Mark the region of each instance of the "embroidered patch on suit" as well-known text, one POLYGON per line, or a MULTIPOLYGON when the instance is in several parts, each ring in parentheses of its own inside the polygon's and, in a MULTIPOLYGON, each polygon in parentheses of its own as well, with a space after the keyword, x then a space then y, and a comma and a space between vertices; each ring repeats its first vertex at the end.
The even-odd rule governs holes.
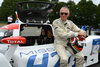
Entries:
POLYGON ((71 20, 71 25, 73 23, 71 20))
POLYGON ((67 29, 70 29, 68 26, 67 29))
POLYGON ((55 27, 55 31, 57 28, 59 27, 55 27))
POLYGON ((55 21, 57 24, 60 23, 56 20, 55 21))

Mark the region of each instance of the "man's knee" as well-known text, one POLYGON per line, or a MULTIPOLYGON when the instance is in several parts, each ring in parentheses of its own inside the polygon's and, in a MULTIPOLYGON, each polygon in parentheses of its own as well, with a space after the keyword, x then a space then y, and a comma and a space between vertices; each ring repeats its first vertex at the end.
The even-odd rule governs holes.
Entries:
POLYGON ((68 63, 68 59, 62 59, 61 58, 60 63, 66 63, 64 64, 68 63))
POLYGON ((78 56, 78 58, 84 60, 84 55, 82 54, 78 56))
POLYGON ((76 56, 76 65, 78 66, 79 65, 83 65, 84 61, 84 55, 82 54, 78 54, 80 55, 76 56))
POLYGON ((81 53, 77 53, 75 57, 80 59, 84 59, 84 55, 81 53))
POLYGON ((67 66, 68 62, 68 59, 66 58, 62 58, 64 59, 60 59, 60 67, 63 67, 67 66))

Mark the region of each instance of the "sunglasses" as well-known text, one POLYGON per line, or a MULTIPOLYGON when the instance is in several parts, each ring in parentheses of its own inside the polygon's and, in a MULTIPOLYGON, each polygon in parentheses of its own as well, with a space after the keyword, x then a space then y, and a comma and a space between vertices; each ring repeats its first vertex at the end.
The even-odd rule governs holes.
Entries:
POLYGON ((61 13, 61 15, 66 14, 64 15, 68 15, 68 13, 61 13))

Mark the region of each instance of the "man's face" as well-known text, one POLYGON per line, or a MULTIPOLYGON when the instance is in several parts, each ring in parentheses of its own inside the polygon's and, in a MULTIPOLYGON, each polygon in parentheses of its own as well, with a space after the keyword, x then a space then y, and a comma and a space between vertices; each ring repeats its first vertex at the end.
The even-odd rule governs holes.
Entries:
POLYGON ((9 16, 12 17, 12 16, 13 15, 9 16))
POLYGON ((60 12, 60 16, 63 21, 66 21, 68 16, 69 16, 68 9, 66 8, 62 8, 60 12))

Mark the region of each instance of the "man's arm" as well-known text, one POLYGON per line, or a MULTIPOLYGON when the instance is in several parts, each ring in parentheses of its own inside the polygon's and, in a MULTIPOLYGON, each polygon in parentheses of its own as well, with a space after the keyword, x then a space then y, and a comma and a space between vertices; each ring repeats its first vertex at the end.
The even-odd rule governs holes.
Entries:
POLYGON ((55 34, 56 35, 60 37, 65 39, 78 36, 78 33, 70 32, 68 32, 68 33, 64 30, 58 25, 60 23, 57 21, 58 22, 54 21, 53 22, 53 26, 55 34))
POLYGON ((9 17, 8 16, 8 20, 11 20, 12 22, 13 19, 9 17))
POLYGON ((86 38, 86 32, 79 28, 73 23, 72 24, 72 31, 77 32, 78 32, 78 35, 82 38, 84 38, 82 39, 86 38))

